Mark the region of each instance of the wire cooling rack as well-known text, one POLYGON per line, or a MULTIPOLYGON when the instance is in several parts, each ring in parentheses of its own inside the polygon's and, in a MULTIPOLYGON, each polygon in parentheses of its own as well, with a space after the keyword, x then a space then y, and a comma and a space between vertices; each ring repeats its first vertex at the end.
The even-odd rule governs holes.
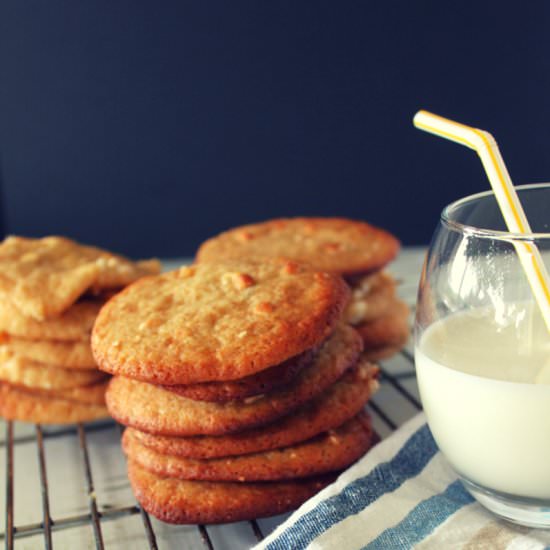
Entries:
MULTIPOLYGON (((161 549, 179 548, 224 550, 249 548, 265 537, 278 525, 287 518, 288 514, 268 518, 222 525, 173 526, 162 523, 151 517, 136 504, 127 479, 125 461, 120 448, 121 428, 111 420, 62 428, 55 428, 4 421, 4 435, 0 443, 0 495, 5 495, 0 505, 0 516, 4 518, 4 526, 0 530, 0 541, 6 550, 19 549, 124 549, 128 548, 161 549)), ((375 431, 384 438, 421 409, 415 376, 411 344, 401 353, 381 364, 380 389, 366 407, 372 418, 375 431)), ((393 274, 401 280, 400 295, 412 306, 415 300, 418 277, 424 250, 405 250, 392 267, 393 274)))

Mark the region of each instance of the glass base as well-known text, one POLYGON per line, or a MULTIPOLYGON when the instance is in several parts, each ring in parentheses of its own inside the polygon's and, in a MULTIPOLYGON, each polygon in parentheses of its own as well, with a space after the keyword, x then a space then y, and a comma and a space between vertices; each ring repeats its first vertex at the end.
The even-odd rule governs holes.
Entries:
POLYGON ((465 487, 476 500, 486 508, 498 516, 513 523, 529 527, 550 529, 550 502, 526 497, 515 496, 487 489, 480 486, 462 476, 459 477, 465 487))

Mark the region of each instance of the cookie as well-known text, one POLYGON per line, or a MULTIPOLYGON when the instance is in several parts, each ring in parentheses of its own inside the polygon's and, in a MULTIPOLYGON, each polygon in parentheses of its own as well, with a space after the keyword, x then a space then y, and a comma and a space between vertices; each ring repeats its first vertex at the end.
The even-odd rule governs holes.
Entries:
POLYGON ((48 398, 57 398, 82 404, 97 405, 105 406, 105 394, 108 384, 108 380, 104 380, 90 385, 57 390, 50 390, 23 388, 28 394, 40 396, 48 398))
POLYGON ((104 406, 83 404, 68 400, 30 393, 22 389, 16 388, 5 383, 0 383, 0 415, 6 419, 24 421, 36 423, 67 424, 90 421, 108 417, 108 411, 104 406))
POLYGON ((380 318, 368 323, 361 324, 355 327, 363 339, 366 350, 383 348, 404 345, 408 339, 410 330, 408 321, 409 313, 409 307, 403 302, 398 300, 387 314, 380 318))
POLYGON ((92 349, 99 367, 107 372, 157 384, 175 385, 239 379, 278 364, 309 349, 325 339, 339 320, 349 296, 348 287, 339 276, 312 271, 308 268, 284 260, 268 259, 261 261, 252 260, 190 266, 155 277, 144 278, 119 293, 102 308, 94 327, 92 337, 92 349))
POLYGON ((330 474, 311 479, 273 482, 240 483, 222 482, 187 481, 171 478, 164 478, 149 472, 130 459, 128 466, 128 473, 133 492, 144 510, 166 523, 187 524, 209 524, 240 521, 279 514, 296 508, 335 479, 335 475, 330 474))
POLYGON ((315 269, 347 275, 378 270, 392 260, 399 250, 399 242, 390 233, 363 222, 340 218, 290 218, 270 220, 266 222, 242 226, 225 232, 203 243, 197 253, 197 262, 217 262, 249 256, 272 257, 282 256, 297 261, 311 264, 315 269))
POLYGON ((99 371, 66 369, 40 363, 11 353, 4 350, 0 352, 0 381, 8 382, 13 385, 31 388, 54 389, 65 389, 92 384, 105 379, 105 374, 99 371))
POLYGON ((161 266, 157 261, 133 262, 125 258, 97 248, 83 245, 62 237, 48 237, 40 239, 33 239, 13 236, 5 239, 0 245, 0 296, 3 301, 9 301, 26 316, 39 320, 57 316, 66 310, 89 290, 93 292, 105 289, 117 288, 127 285, 141 277, 159 272, 161 266))
POLYGON ((0 356, 6 352, 12 354, 31 360, 70 369, 97 369, 91 350, 89 341, 80 341, 68 342, 49 340, 33 340, 16 337, 5 334, 0 335, 0 356))
POLYGON ((312 362, 316 350, 310 349, 297 356, 289 359, 282 363, 241 379, 223 382, 207 382, 189 385, 164 386, 165 389, 194 400, 213 401, 221 402, 244 398, 269 392, 289 384, 301 369, 312 362))
POLYGON ((247 454, 288 446, 311 438, 323 432, 337 427, 359 412, 378 386, 377 379, 378 367, 363 361, 356 369, 350 369, 334 384, 317 397, 298 408, 293 413, 265 426, 220 436, 205 436, 175 437, 155 435, 127 428, 142 444, 161 454, 204 459, 247 454))
POLYGON ((125 431, 122 441, 123 450, 130 459, 146 469, 162 477, 208 481, 270 481, 308 477, 343 469, 353 463, 371 447, 372 429, 366 413, 361 413, 341 426, 307 441, 291 446, 275 450, 240 456, 201 460, 160 454, 141 444, 137 438, 133 437, 131 431, 125 431))
POLYGON ((27 339, 40 340, 75 341, 85 341, 89 344, 91 331, 95 320, 103 304, 101 300, 83 300, 76 303, 61 315, 41 322, 24 316, 17 308, 8 302, 0 300, 0 332, 27 339))
POLYGON ((397 299, 396 294, 396 284, 392 277, 386 274, 381 273, 364 278, 359 286, 353 287, 352 292, 352 297, 344 314, 344 319, 351 324, 356 325, 366 322, 372 321, 389 313, 394 306, 397 299), (374 283, 369 280, 373 277, 378 280, 374 283))
POLYGON ((290 412, 317 395, 336 381, 349 368, 356 362, 362 349, 361 337, 349 326, 341 325, 320 349, 311 365, 300 372, 291 385, 262 396, 256 396, 242 400, 221 403, 198 401, 183 397, 157 386, 123 377, 116 377, 110 382, 106 397, 107 405, 112 416, 121 423, 147 432, 165 435, 218 435, 268 423, 290 412))

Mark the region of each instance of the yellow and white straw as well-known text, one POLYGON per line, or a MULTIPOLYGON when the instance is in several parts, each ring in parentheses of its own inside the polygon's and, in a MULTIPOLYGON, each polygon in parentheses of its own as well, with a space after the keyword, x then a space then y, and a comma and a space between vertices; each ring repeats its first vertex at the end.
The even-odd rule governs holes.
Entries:
MULTIPOLYGON (((532 233, 531 229, 495 140, 490 133, 439 116, 426 111, 422 110, 417 112, 413 120, 415 127, 456 142, 475 150, 478 154, 481 160, 510 233, 525 234, 532 233)), ((515 240, 514 244, 523 268, 548 329, 550 333, 550 278, 538 248, 532 242, 515 240)))

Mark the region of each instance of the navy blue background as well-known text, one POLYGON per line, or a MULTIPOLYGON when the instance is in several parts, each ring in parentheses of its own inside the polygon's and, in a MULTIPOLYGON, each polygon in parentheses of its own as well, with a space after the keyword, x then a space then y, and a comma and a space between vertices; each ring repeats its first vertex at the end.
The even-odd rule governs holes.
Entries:
POLYGON ((420 107, 492 131, 499 143, 515 183, 550 180, 549 59, 550 5, 542 0, 527 3, 412 1, 248 1, 149 2, 145 1, 0 0, 0 166, 4 231, 29 235, 64 234, 135 256, 191 255, 202 240, 230 226, 283 215, 341 215, 364 219, 392 230, 406 244, 427 244, 442 207, 451 200, 489 186, 474 152, 415 130, 410 119, 420 107))

